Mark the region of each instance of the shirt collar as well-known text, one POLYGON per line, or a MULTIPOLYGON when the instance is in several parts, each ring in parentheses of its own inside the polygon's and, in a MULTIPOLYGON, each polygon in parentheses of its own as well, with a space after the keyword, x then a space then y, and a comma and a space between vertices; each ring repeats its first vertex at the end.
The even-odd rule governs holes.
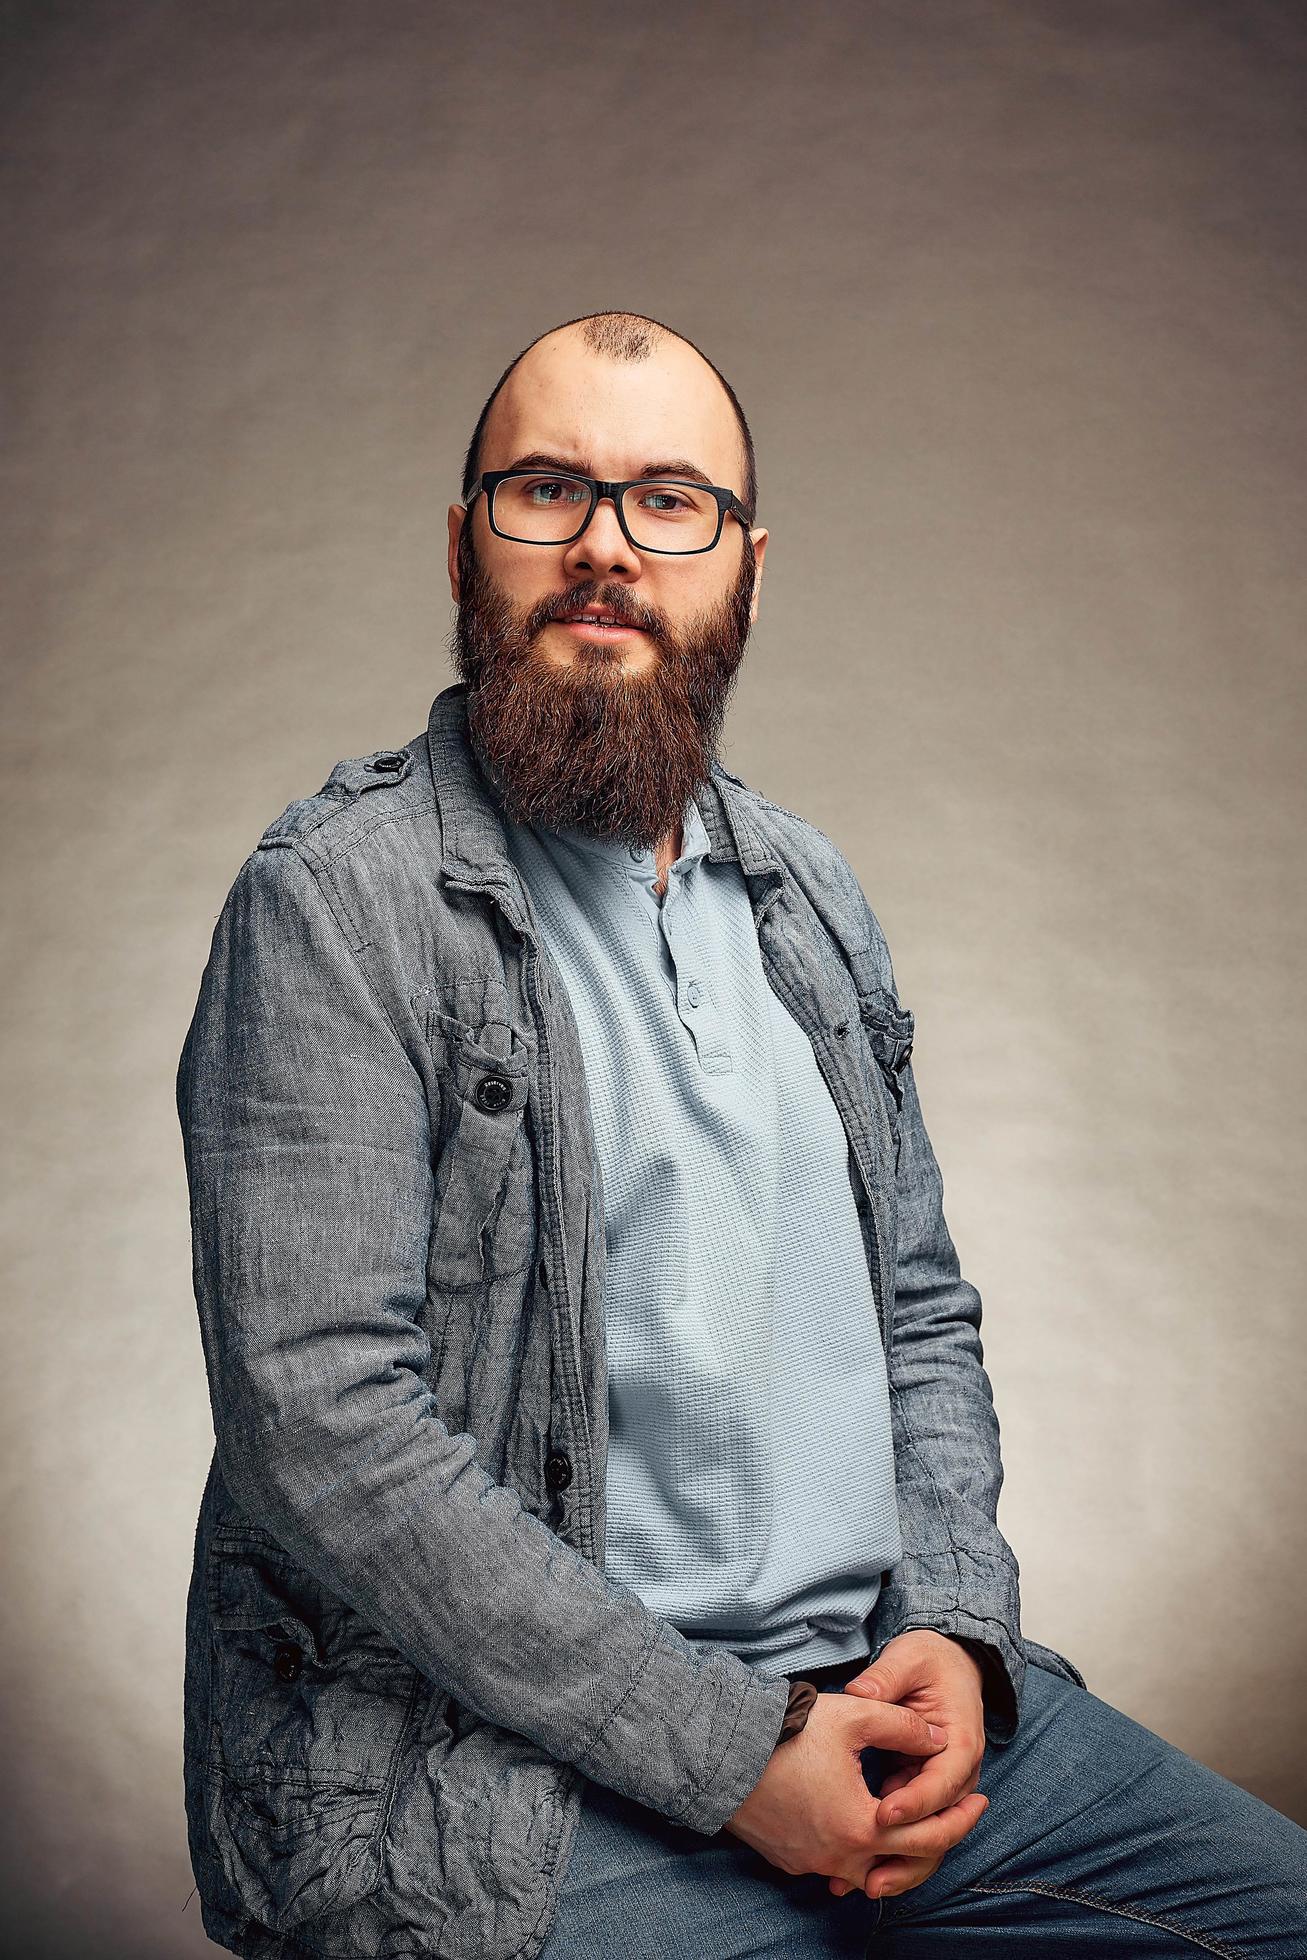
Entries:
MULTIPOLYGON (((629 847, 624 842, 600 838, 572 827, 551 827, 533 824, 527 827, 545 844, 555 842, 607 865, 613 873, 643 884, 652 881, 655 874, 655 855, 652 849, 629 847)), ((686 867, 710 853, 711 845, 707 830, 695 800, 691 796, 682 812, 682 847, 680 856, 675 862, 686 867)))

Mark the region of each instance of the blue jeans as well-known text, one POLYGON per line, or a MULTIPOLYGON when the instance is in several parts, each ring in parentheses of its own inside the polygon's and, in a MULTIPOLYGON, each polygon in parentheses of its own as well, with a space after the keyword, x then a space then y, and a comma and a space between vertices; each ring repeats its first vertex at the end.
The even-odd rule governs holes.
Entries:
MULTIPOLYGON (((836 1955, 911 1960, 999 1960, 1211 1953, 1233 1960, 1302 1960, 1307 1953, 1307 1831, 1073 1682, 1032 1663, 1026 1671, 1018 1731, 1009 1745, 985 1750, 979 1784, 991 1807, 923 1885, 876 1902, 857 1892, 836 1900, 823 1875, 788 1876, 728 1832, 706 1837, 593 1783, 588 1784, 559 1906, 538 1960, 832 1960, 836 1955)), ((887 1766, 878 1750, 867 1749, 862 1758, 867 1785, 877 1794, 887 1766)))

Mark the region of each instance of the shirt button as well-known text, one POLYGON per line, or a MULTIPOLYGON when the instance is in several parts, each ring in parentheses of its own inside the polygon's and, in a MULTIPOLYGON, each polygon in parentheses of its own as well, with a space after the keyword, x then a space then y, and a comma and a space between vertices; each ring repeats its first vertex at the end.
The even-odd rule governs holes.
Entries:
POLYGON ((280 1679, 287 1682, 294 1682, 300 1675, 303 1655, 299 1646, 293 1643, 282 1643, 276 1647, 274 1657, 274 1669, 280 1679))
POLYGON ((643 864, 646 860, 647 854, 644 850, 637 846, 629 846, 629 854, 632 860, 638 864, 643 864))
POLYGON ((696 1007, 701 1003, 703 992, 701 984, 696 980, 691 980, 687 987, 687 1002, 692 1007, 696 1007))

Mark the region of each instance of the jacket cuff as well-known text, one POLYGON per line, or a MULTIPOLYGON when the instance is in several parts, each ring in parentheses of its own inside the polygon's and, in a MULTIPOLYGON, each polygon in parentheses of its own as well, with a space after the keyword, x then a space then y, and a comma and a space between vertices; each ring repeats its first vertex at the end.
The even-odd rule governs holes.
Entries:
POLYGON ((660 1622, 639 1669, 597 1731, 581 1749, 568 1751, 569 1758, 590 1778, 708 1837, 717 1834, 758 1783, 778 1742, 791 1687, 787 1677, 767 1678, 725 1648, 705 1653, 669 1625, 660 1622))
POLYGON ((788 1709, 791 1684, 785 1676, 769 1681, 750 1669, 725 1749, 707 1783, 693 1793, 675 1821, 707 1835, 716 1835, 759 1783, 777 1746, 788 1709))

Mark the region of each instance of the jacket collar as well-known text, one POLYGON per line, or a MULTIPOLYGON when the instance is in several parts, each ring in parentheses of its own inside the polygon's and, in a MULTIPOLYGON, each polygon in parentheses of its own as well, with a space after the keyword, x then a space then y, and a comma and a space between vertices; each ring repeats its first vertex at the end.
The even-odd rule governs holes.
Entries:
MULTIPOLYGON (((465 683, 460 681, 439 692, 431 706, 427 730, 428 753, 441 830, 442 870, 447 880, 476 889, 501 887, 517 913, 520 881, 508 853, 499 805, 468 739, 465 683)), ((714 760, 709 780, 699 788, 694 797, 709 836, 711 862, 736 861, 747 877, 781 876, 782 867, 758 821, 764 807, 753 791, 714 760)))

